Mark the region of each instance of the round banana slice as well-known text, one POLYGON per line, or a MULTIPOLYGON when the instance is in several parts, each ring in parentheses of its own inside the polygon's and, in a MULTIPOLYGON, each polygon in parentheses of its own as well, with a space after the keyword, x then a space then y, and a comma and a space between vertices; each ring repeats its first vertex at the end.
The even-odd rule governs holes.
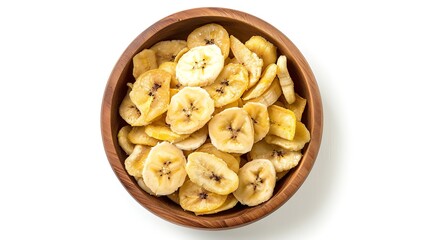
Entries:
POLYGON ((223 26, 214 23, 210 23, 197 28, 188 35, 187 40, 187 44, 190 49, 198 46, 202 46, 215 44, 221 49, 222 55, 226 58, 228 57, 230 49, 230 45, 229 34, 223 26))
POLYGON ((188 160, 186 164, 186 171, 191 181, 209 191, 217 194, 224 195, 231 193, 237 189, 238 185, 238 177, 236 173, 229 169, 226 163, 221 159, 212 154, 207 153, 203 152, 193 152, 188 156, 188 160))
POLYGON ((261 78, 257 83, 257 84, 244 93, 243 97, 243 100, 247 100, 261 96, 270 86, 274 80, 277 74, 277 65, 273 63, 273 64, 268 65, 267 67, 262 74, 261 78))
POLYGON ((276 136, 269 134, 265 137, 266 142, 268 143, 277 145, 286 149, 286 150, 293 151, 298 151, 304 148, 305 144, 309 142, 311 138, 310 133, 304 124, 300 122, 296 122, 296 126, 295 135, 293 140, 289 140, 276 136))
POLYGON ((256 159, 247 163, 240 169, 238 173, 239 179, 239 185, 236 191, 233 192, 234 195, 241 204, 251 206, 255 206, 264 202, 271 198, 273 194, 274 189, 276 181, 276 173, 275 169, 273 165, 270 160, 264 159, 256 159))
POLYGON ((224 66, 224 59, 222 55, 221 50, 215 45, 208 45, 202 46, 195 47, 191 49, 182 56, 177 63, 176 70, 176 77, 179 82, 184 86, 199 86, 203 87, 213 83, 216 79, 220 73, 224 66))
POLYGON ((153 146, 154 146, 160 141, 146 134, 144 126, 134 126, 136 127, 132 127, 132 128, 128 135, 128 138, 131 143, 144 145, 153 146))
POLYGON ((127 126, 123 126, 119 131, 117 135, 119 145, 124 151, 127 155, 130 155, 133 151, 135 145, 128 139, 128 135, 132 128, 131 126, 125 125, 127 126))
POLYGON ((299 151, 289 151, 279 146, 273 144, 269 144, 264 141, 260 141, 254 145, 252 149, 249 153, 250 160, 257 159, 266 159, 270 160, 273 164, 275 168, 277 173, 289 170, 297 166, 302 157, 302 153, 299 151))
POLYGON ((225 152, 232 153, 238 153, 242 154, 250 151, 254 142, 254 133, 253 124, 252 120, 249 115, 244 109, 236 107, 226 109, 213 117, 210 121, 208 126, 209 128, 209 135, 213 145, 218 149, 225 152))
POLYGON ((171 74, 170 88, 180 88, 181 86, 181 84, 177 81, 176 74, 176 69, 177 63, 169 61, 168 62, 164 62, 157 68, 163 70, 171 74))
POLYGON ((186 160, 181 150, 176 147, 172 144, 167 142, 162 142, 151 149, 145 161, 142 173, 144 182, 155 195, 166 195, 171 194, 177 190, 184 183, 186 176, 186 169, 185 171, 186 160))
POLYGON ((213 144, 209 143, 206 143, 196 150, 198 152, 203 152, 207 153, 212 154, 221 159, 227 164, 228 168, 237 173, 239 169, 239 160, 230 154, 221 151, 216 148, 213 144))
POLYGON ((263 59, 263 69, 265 69, 268 65, 276 62, 277 58, 277 48, 271 43, 261 36, 252 36, 250 39, 245 42, 245 46, 250 50, 255 53, 261 58, 263 59))
POLYGON ((283 94, 287 102, 287 103, 292 104, 295 100, 294 82, 293 81, 288 71, 287 64, 287 59, 285 55, 280 55, 277 61, 278 69, 277 75, 282 89, 283 94))
POLYGON ((170 125, 171 129, 175 132, 179 134, 190 134, 196 131, 204 126, 210 119, 214 110, 214 101, 211 99, 209 94, 204 89, 197 87, 185 87, 172 97, 167 113, 166 123, 170 125))
POLYGON ((259 141, 265 137, 269 131, 270 127, 270 121, 268 112, 267 108, 264 104, 255 102, 247 102, 243 107, 244 110, 248 113, 251 118, 253 123, 254 133, 254 142, 258 142, 259 141))
POLYGON ((179 190, 179 202, 181 207, 186 210, 194 212, 194 213, 211 211, 220 207, 227 199, 227 195, 220 195, 209 191, 198 185, 194 183, 190 180, 187 180, 179 190))
POLYGON ((285 139, 290 140, 294 139, 296 124, 296 119, 295 115, 291 110, 274 105, 268 107, 268 112, 270 120, 270 125, 269 134, 277 136, 285 139))
POLYGON ((230 37, 230 47, 235 57, 239 62, 245 66, 249 73, 249 83, 248 88, 252 87, 258 82, 261 75, 263 64, 263 59, 259 58, 257 54, 248 49, 242 42, 232 35, 230 37))
POLYGON ((207 126, 205 126, 193 133, 187 138, 181 141, 173 143, 180 149, 185 150, 194 150, 198 148, 205 143, 206 140, 208 135, 208 131, 207 126))
POLYGON ((267 107, 275 103, 279 98, 282 94, 282 90, 280 84, 278 80, 278 78, 275 78, 269 88, 260 96, 256 98, 251 99, 245 102, 259 102, 267 106, 267 107))
POLYGON ((215 209, 210 211, 200 212, 195 212, 196 215, 204 215, 213 214, 231 209, 237 205, 238 201, 234 196, 233 194, 229 194, 227 197, 227 198, 223 204, 219 207, 215 209))
POLYGON ((129 95, 131 100, 137 107, 141 114, 141 118, 142 116, 145 122, 141 125, 147 125, 166 111, 170 100, 170 85, 171 75, 167 72, 163 70, 155 69, 146 72, 139 76, 139 77, 133 85, 132 89, 129 95))
POLYGON ((171 130, 170 126, 167 125, 164 121, 160 120, 155 122, 144 127, 145 132, 149 137, 154 138, 161 141, 175 142, 179 142, 189 137, 189 134, 179 134, 171 130))
POLYGON ((248 81, 248 72, 244 66, 239 64, 232 63, 225 66, 217 78, 212 84, 205 87, 204 88, 209 94, 214 101, 216 107, 221 107, 228 104, 238 100, 243 93, 247 89, 248 81))
POLYGON ((181 50, 187 46, 187 45, 186 41, 182 40, 167 40, 165 41, 161 41, 152 46, 150 49, 154 51, 155 53, 158 66, 162 64, 164 62, 170 61, 174 61, 176 57, 181 50))
POLYGON ((307 100, 303 98, 296 93, 295 94, 295 101, 291 104, 285 104, 285 108, 289 109, 294 112, 294 113, 296 117, 297 121, 301 121, 303 113, 305 109, 307 100))
POLYGON ((144 49, 144 50, 137 54, 133 57, 133 75, 136 79, 143 73, 150 70, 158 68, 158 65, 156 59, 155 51, 154 51, 150 49, 144 49))
POLYGON ((142 172, 145 160, 147 157, 150 151, 150 147, 145 146, 141 145, 135 145, 135 146, 132 153, 126 158, 124 162, 125 168, 129 175, 136 177, 142 177, 142 172))

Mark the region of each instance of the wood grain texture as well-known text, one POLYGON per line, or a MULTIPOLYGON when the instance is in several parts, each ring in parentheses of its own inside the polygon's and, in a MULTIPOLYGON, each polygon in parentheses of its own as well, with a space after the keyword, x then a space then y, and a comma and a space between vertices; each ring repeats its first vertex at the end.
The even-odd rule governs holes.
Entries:
POLYGON ((321 142, 323 125, 323 113, 321 97, 315 78, 308 63, 298 49, 284 34, 268 23, 254 16, 236 10, 219 8, 198 8, 175 13, 160 20, 141 33, 126 49, 115 65, 107 82, 103 98, 101 112, 101 130, 104 147, 109 162, 115 174, 130 194, 144 207, 156 215, 170 222, 184 226, 203 229, 215 230, 232 228, 249 224, 266 216, 281 206, 297 191, 309 174, 316 159, 321 142), (165 197, 153 197, 141 190, 134 179, 128 175, 124 167, 125 154, 120 148, 116 137, 119 130, 125 123, 118 114, 118 107, 126 92, 126 82, 134 82, 132 75, 132 57, 145 48, 148 48, 160 40, 183 39, 195 28, 210 22, 215 22, 223 25, 228 32, 244 42, 254 35, 261 35, 278 47, 278 52, 287 56, 288 60, 288 68, 295 85, 296 91, 302 96, 308 100, 307 107, 302 120, 310 131, 312 139, 303 150, 303 157, 298 166, 292 170, 281 180, 277 183, 273 197, 269 201, 254 207, 237 206, 230 210, 213 215, 196 216, 192 213, 185 211, 165 197))

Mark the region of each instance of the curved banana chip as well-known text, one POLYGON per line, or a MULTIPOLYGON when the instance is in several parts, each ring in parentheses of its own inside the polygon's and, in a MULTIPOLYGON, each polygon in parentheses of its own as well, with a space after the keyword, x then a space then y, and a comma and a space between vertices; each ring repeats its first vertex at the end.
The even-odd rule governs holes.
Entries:
POLYGON ((281 172, 277 172, 276 175, 276 181, 280 181, 281 179, 287 175, 287 172, 288 174, 290 170, 288 170, 281 172))
POLYGON ((228 108, 214 116, 210 121, 208 125, 209 131, 209 135, 213 145, 218 149, 225 152, 232 153, 238 153, 242 154, 250 151, 254 142, 254 133, 253 124, 252 120, 249 115, 245 110, 241 108, 234 107, 232 108, 228 108))
POLYGON ((140 188, 146 192, 151 195, 156 195, 155 193, 151 191, 151 190, 145 183, 142 177, 135 177, 135 179, 137 182, 140 188))
POLYGON ((244 66, 240 64, 231 63, 225 66, 219 75, 216 79, 214 83, 203 88, 209 93, 209 94, 214 101, 216 107, 221 107, 238 100, 247 88, 249 80, 248 79, 248 72, 244 66))
MULTIPOLYGON (((169 92, 171 76, 168 72, 158 69, 154 69, 146 72, 139 76, 139 77, 133 85, 131 92, 129 94, 131 100, 136 106, 140 112, 144 122, 140 125, 134 124, 136 126, 146 125, 150 123, 166 111, 170 100, 170 90, 169 92)), ((139 124, 142 122, 138 122, 139 124)))
POLYGON ((128 135, 128 138, 131 143, 145 145, 150 146, 154 146, 160 141, 146 134, 144 126, 134 126, 136 127, 132 127, 132 128, 128 135))
POLYGON ((170 88, 174 89, 178 89, 181 88, 181 84, 178 81, 176 77, 176 69, 177 63, 169 61, 168 62, 164 62, 157 68, 167 72, 171 74, 170 88))
POLYGON ((199 46, 195 47, 184 53, 182 57, 178 60, 176 68, 176 77, 179 82, 184 86, 199 86, 203 87, 213 83, 216 79, 222 70, 224 65, 224 59, 221 52, 220 48, 213 44, 214 45, 199 46))
POLYGON ((277 65, 275 64, 271 64, 267 66, 262 74, 261 78, 257 83, 257 84, 245 92, 243 96, 243 100, 247 100, 261 96, 271 85, 275 78, 277 74, 277 65))
POLYGON ((293 81, 288 71, 287 64, 287 59, 285 55, 281 55, 278 59, 277 61, 278 69, 277 75, 279 79, 283 94, 287 102, 287 103, 292 104, 295 100, 294 82, 293 81))
POLYGON ((171 130, 170 126, 167 125, 164 121, 160 120, 146 126, 144 128, 145 133, 150 137, 162 141, 175 142, 179 142, 189 137, 189 134, 179 134, 171 130))
POLYGON ((230 154, 219 150, 211 143, 206 143, 196 150, 198 152, 203 152, 207 153, 212 154, 221 159, 227 164, 228 168, 237 173, 239 169, 239 160, 230 154))
POLYGON ((289 109, 294 112, 294 113, 296 117, 297 121, 301 121, 303 113, 305 109, 307 100, 303 98, 296 93, 295 94, 295 101, 291 104, 285 104, 285 108, 289 109))
POLYGON ((187 42, 183 40, 167 40, 165 41, 161 41, 152 46, 150 49, 154 51, 155 53, 158 66, 162 64, 164 62, 170 61, 174 61, 176 57, 182 49, 186 47, 187 46, 187 42))
POLYGON ((194 183, 190 180, 187 180, 179 190, 179 202, 181 207, 186 210, 196 213, 212 211, 222 206, 222 204, 226 201, 227 197, 226 195, 221 195, 211 192, 200 186, 194 183))
POLYGON ((124 162, 125 168, 129 175, 136 177, 142 177, 142 172, 145 160, 147 157, 149 153, 150 149, 151 148, 146 146, 140 145, 135 145, 135 146, 132 153, 126 158, 124 162))
POLYGON ((249 73, 249 83, 248 88, 252 87, 258 82, 261 75, 263 63, 263 59, 259 58, 257 54, 249 50, 242 42, 232 35, 231 34, 230 39, 231 43, 230 44, 231 51, 232 51, 236 59, 245 66, 249 73))
POLYGON ((277 136, 285 139, 290 140, 294 139, 295 132, 296 126, 296 119, 295 115, 291 110, 274 105, 268 107, 268 112, 270 120, 270 125, 269 134, 277 136))
POLYGON ((128 139, 128 135, 132 128, 131 126, 127 125, 125 126, 123 126, 119 131, 117 135, 119 145, 124 151, 127 155, 129 155, 133 152, 134 148, 135 145, 128 139))
POLYGON ((203 215, 214 214, 219 212, 224 211, 231 209, 237 205, 238 201, 234 196, 233 194, 229 194, 226 199, 224 203, 219 207, 215 209, 209 211, 199 212, 195 212, 196 215, 203 215))
POLYGON ((128 90, 119 107, 119 113, 122 119, 124 119, 129 125, 134 126, 140 126, 146 123, 144 117, 141 113, 137 107, 131 100, 129 93, 131 92, 132 84, 127 85, 130 87, 128 90))
POLYGON ((279 98, 282 94, 282 90, 280 84, 278 80, 278 78, 275 78, 268 89, 260 96, 256 98, 251 99, 245 102, 259 102, 267 106, 267 107, 275 103, 279 98))
POLYGON ((144 50, 134 56, 132 60, 133 60, 133 75, 136 80, 142 73, 154 69, 156 69, 158 66, 156 59, 155 51, 154 51, 150 49, 144 49, 144 50))
POLYGON ((256 159, 247 163, 240 169, 238 173, 239 179, 239 185, 236 191, 233 192, 234 195, 241 204, 251 206, 255 206, 264 202, 268 200, 273 194, 274 189, 276 181, 276 173, 275 169, 273 165, 270 160, 264 159, 256 159))
POLYGON ((268 143, 280 146, 290 151, 298 151, 304 148, 305 144, 309 142, 311 138, 310 133, 306 127, 302 122, 296 122, 296 126, 295 135, 293 140, 289 140, 276 136, 269 134, 266 136, 265 141, 268 143))
POLYGON ((203 152, 192 152, 188 157, 186 165, 186 171, 191 181, 209 191, 218 194, 223 195, 227 195, 231 193, 237 189, 238 185, 238 177, 236 173, 229 169, 226 163, 221 159, 212 154, 207 153, 203 152))
POLYGON ((254 141, 255 143, 259 141, 265 137, 269 131, 270 129, 270 120, 267 108, 264 104, 255 102, 247 102, 243 107, 244 110, 248 113, 252 120, 254 132, 254 141))
POLYGON ((186 160, 181 150, 176 147, 172 144, 167 142, 162 142, 151 149, 145 161, 142 173, 144 182, 155 195, 166 195, 171 194, 177 190, 184 183, 186 176, 186 172, 185 168, 186 160))
POLYGON ((190 49, 199 46, 211 45, 214 44, 218 46, 221 50, 223 57, 226 58, 229 56, 230 46, 230 42, 229 35, 225 28, 218 24, 214 23, 210 23, 197 28, 190 33, 187 38, 187 44, 190 49))
POLYGON ((205 126, 193 133, 188 137, 185 139, 181 141, 173 143, 180 149, 183 150, 194 150, 198 148, 205 143, 208 135, 208 131, 207 126, 205 126))
POLYGON ((258 57, 262 58, 264 63, 262 68, 264 69, 269 65, 276 62, 277 58, 277 48, 271 43, 261 36, 252 36, 250 39, 245 42, 245 46, 250 50, 258 55, 258 57))
POLYGON ((170 104, 167 112, 166 123, 170 125, 171 129, 175 132, 179 134, 190 134, 196 131, 204 126, 210 119, 214 110, 214 101, 211 99, 209 94, 204 89, 197 87, 184 87, 175 95, 171 99, 170 104))
POLYGON ((270 160, 273 164, 275 168, 277 173, 286 171, 291 169, 297 166, 302 157, 302 153, 298 151, 289 151, 277 145, 269 144, 264 141, 260 141, 253 146, 252 150, 248 154, 251 160, 256 159, 266 159, 270 160))

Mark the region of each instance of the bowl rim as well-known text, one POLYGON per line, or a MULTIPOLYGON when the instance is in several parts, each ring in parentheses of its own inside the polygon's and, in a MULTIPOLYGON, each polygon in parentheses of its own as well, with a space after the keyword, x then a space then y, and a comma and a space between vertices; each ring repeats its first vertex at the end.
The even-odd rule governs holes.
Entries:
POLYGON ((100 123, 102 139, 105 152, 112 169, 122 184, 133 198, 145 208, 154 214, 172 223, 187 227, 214 230, 226 229, 244 226, 267 216, 279 208, 294 195, 304 182, 313 167, 321 144, 323 128, 323 112, 321 96, 316 80, 308 63, 297 47, 280 31, 272 25, 257 17, 235 9, 214 7, 203 7, 179 11, 163 18, 153 24, 137 36, 124 51, 113 68, 106 85, 102 101, 100 123), (300 78, 305 79, 303 83, 309 92, 307 99, 308 103, 306 109, 312 117, 308 122, 307 127, 310 131, 311 140, 306 146, 300 163, 292 173, 288 176, 288 180, 270 200, 257 206, 245 208, 237 214, 232 214, 227 217, 209 215, 195 216, 184 216, 174 211, 165 211, 169 209, 171 204, 161 201, 153 205, 154 196, 144 193, 137 187, 135 181, 127 173, 119 157, 118 149, 114 144, 115 133, 111 123, 112 117, 112 104, 115 87, 127 63, 148 39, 156 35, 157 31, 175 23, 186 20, 203 17, 211 17, 232 18, 236 21, 247 22, 251 19, 254 25, 268 33, 275 33, 272 37, 288 46, 282 53, 293 58, 297 71, 301 74, 300 78))

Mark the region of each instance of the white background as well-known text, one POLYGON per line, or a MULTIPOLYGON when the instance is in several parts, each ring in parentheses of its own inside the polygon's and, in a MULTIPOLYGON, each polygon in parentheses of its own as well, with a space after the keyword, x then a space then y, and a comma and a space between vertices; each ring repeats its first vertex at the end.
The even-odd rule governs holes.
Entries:
POLYGON ((425 1, 283 1, 281 7, 277 1, 115 1, 41 1, 1 1, 0 6, 0 142, 1 153, 0 178, 0 239, 148 239, 148 233, 159 239, 385 239, 396 237, 400 239, 428 239, 428 184, 429 180, 428 133, 428 102, 429 10, 425 1), (323 142, 314 168, 304 184, 294 196, 276 212, 257 222, 237 229, 213 232, 189 229, 166 222, 141 207, 124 189, 110 168, 102 144, 100 130, 100 107, 105 84, 117 59, 134 38, 157 20, 180 10, 204 6, 228 7, 247 12, 268 21, 290 38, 303 53, 313 70, 319 85, 324 104, 324 127, 323 142))

